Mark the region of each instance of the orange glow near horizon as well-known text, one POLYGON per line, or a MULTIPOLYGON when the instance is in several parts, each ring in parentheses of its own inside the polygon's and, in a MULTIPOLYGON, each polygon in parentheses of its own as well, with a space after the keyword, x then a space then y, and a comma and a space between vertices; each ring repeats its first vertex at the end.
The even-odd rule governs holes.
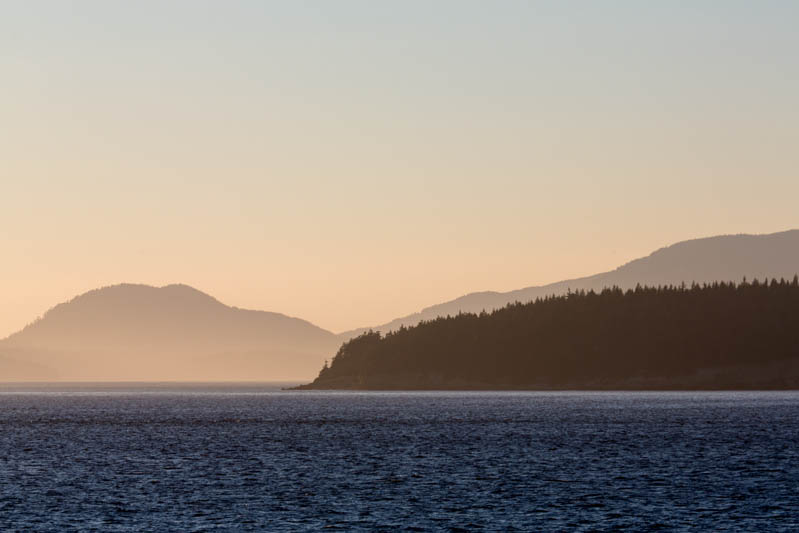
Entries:
POLYGON ((717 234, 774 232, 799 227, 795 201, 798 196, 799 80, 795 5, 723 6, 630 5, 620 12, 598 6, 456 3, 432 7, 424 3, 314 5, 243 3, 200 5, 175 3, 164 6, 86 2, 80 12, 55 2, 50 5, 19 3, 7 9, 0 26, 3 57, 0 140, 0 338, 17 330, 54 305, 93 288, 120 283, 188 284, 233 306, 287 313, 334 332, 379 324, 476 290, 504 291, 606 271, 676 241, 717 234))

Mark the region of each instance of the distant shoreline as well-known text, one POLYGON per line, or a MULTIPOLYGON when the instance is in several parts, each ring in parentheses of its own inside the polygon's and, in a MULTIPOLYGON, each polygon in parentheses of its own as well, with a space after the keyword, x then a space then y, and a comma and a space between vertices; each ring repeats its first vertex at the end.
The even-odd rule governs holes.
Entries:
POLYGON ((423 323, 386 334, 370 331, 344 344, 329 365, 325 364, 312 384, 298 386, 298 390, 402 390, 788 390, 799 389, 799 275, 790 280, 779 280, 650 287, 624 291, 617 287, 597 292, 580 291, 523 304, 515 303, 490 313, 470 314, 464 313, 423 323))
POLYGON ((619 392, 695 392, 776 391, 799 391, 799 382, 790 385, 716 386, 692 386, 666 385, 658 387, 634 386, 595 386, 591 387, 577 386, 550 387, 536 386, 525 387, 521 386, 456 386, 416 387, 399 386, 395 387, 366 387, 348 386, 334 387, 306 384, 283 389, 289 391, 317 391, 388 392, 417 392, 428 391, 455 392, 460 391, 467 392, 471 391, 480 392, 619 392))
POLYGON ((90 393, 123 393, 127 392, 134 393, 205 392, 209 393, 220 392, 239 392, 243 393, 278 392, 298 385, 302 382, 298 380, 282 381, 0 381, 0 393, 59 393, 63 392, 90 393))

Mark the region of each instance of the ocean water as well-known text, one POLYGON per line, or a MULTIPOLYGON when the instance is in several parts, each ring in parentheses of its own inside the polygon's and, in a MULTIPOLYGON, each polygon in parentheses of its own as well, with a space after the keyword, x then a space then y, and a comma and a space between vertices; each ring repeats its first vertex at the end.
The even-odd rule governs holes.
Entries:
POLYGON ((799 392, 596 393, 568 392, 284 392, 269 386, 96 386, 0 387, 0 530, 7 531, 536 531, 544 530, 799 531, 799 392))

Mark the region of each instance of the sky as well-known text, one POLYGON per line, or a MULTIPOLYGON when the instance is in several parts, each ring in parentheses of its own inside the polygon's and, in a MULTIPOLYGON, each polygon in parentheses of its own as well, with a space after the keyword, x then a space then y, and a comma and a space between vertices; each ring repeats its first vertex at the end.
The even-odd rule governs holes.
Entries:
POLYGON ((90 289, 122 282, 192 285, 227 304, 294 315, 336 332, 385 322, 472 291, 516 289, 604 271, 676 241, 717 234, 774 232, 799 227, 799 31, 799 1, 412 1, 80 1, 0 0, 0 338, 22 327, 54 305, 90 289))

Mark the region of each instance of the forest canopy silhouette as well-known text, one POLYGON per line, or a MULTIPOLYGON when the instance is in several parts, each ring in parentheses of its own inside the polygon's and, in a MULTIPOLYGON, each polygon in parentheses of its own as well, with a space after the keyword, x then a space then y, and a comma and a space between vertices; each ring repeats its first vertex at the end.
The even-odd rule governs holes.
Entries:
POLYGON ((791 280, 751 281, 652 287, 639 286, 626 291, 615 287, 596 292, 577 291, 524 303, 513 303, 491 313, 465 313, 422 322, 414 327, 402 327, 386 334, 369 331, 343 344, 331 362, 307 388, 643 388, 789 388, 799 386, 799 276, 791 280))

